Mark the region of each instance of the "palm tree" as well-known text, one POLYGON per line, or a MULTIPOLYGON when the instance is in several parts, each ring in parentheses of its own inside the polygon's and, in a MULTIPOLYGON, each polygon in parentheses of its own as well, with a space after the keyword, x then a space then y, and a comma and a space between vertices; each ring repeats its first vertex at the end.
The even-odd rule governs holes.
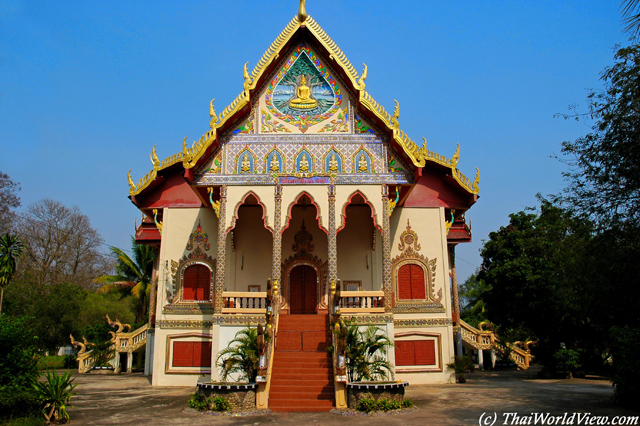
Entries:
POLYGON ((621 3, 622 15, 624 19, 624 23, 626 24, 624 31, 631 33, 632 36, 635 37, 639 34, 640 30, 640 0, 623 0, 621 3))
POLYGON ((23 251, 24 245, 22 241, 16 236, 11 236, 8 232, 6 234, 0 237, 0 312, 1 314, 4 287, 7 285, 15 273, 17 262, 23 251))
POLYGON ((221 370, 221 380, 226 381, 231 373, 241 373, 241 380, 244 379, 251 383, 255 382, 257 375, 259 359, 258 342, 258 333, 257 328, 248 327, 237 332, 233 339, 226 348, 219 352, 217 359, 217 364, 221 370))
POLYGON ((344 352, 347 374, 350 382, 359 381, 369 381, 378 379, 385 380, 390 377, 393 378, 393 373, 391 364, 386 360, 387 349, 394 345, 378 326, 370 325, 362 331, 356 322, 347 322, 341 329, 342 339, 344 343, 344 352))
POLYGON ((132 249, 134 260, 121 249, 114 247, 109 248, 116 259, 116 274, 102 276, 94 280, 98 283, 104 285, 98 290, 104 292, 114 292, 118 291, 126 295, 130 294, 137 298, 136 321, 138 323, 142 322, 147 312, 147 303, 151 285, 154 261, 154 251, 152 247, 148 245, 136 244, 132 236, 132 249))

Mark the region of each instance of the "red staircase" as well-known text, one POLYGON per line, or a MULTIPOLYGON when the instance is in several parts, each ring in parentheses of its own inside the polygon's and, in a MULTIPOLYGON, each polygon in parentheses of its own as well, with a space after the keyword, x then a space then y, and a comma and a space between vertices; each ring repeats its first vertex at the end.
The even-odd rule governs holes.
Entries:
POLYGON ((330 411, 335 405, 335 393, 333 379, 332 356, 326 349, 331 343, 329 331, 328 315, 294 315, 280 314, 278 332, 274 356, 269 397, 269 408, 273 411, 309 412, 330 411))

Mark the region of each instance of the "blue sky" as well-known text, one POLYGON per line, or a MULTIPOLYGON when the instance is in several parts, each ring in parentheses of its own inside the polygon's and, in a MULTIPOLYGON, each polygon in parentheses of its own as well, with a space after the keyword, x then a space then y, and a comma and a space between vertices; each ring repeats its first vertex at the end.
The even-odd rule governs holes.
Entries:
MULTIPOLYGON (((219 112, 242 91, 242 67, 247 60, 251 69, 297 11, 298 0, 209 2, 129 1, 27 1, 5 0, 0 5, 0 169, 23 186, 20 195, 25 206, 47 197, 81 209, 108 244, 128 248, 139 212, 128 200, 127 170, 131 169, 135 182, 151 169, 149 154, 155 144, 160 160, 179 151, 185 135, 193 142, 209 129, 208 103, 213 97, 219 112)), ((474 242, 457 248, 459 277, 462 281, 480 265, 479 249, 489 233, 508 223, 508 214, 536 204, 535 193, 549 194, 561 191, 563 166, 555 157, 563 140, 572 140, 590 131, 588 124, 553 117, 573 103, 585 110, 588 90, 600 88, 599 73, 612 62, 615 44, 626 42, 616 1, 371 1, 307 0, 307 10, 361 71, 363 61, 368 65, 367 91, 390 112, 395 98, 400 102, 400 127, 418 142, 427 137, 428 148, 450 158, 461 144, 460 170, 472 179, 477 166, 480 170, 480 199, 466 217, 472 221, 474 242)))

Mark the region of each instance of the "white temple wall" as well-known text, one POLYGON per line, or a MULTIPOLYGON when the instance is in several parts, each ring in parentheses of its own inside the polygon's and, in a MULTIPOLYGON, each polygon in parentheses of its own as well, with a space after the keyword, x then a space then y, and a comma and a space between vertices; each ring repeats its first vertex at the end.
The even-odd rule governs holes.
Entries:
POLYGON ((233 231, 234 245, 235 250, 232 252, 234 268, 234 273, 231 282, 227 281, 230 285, 226 290, 244 292, 249 291, 249 286, 260 286, 259 291, 266 291, 266 282, 271 277, 273 242, 272 233, 264 227, 262 216, 262 206, 252 206, 250 207, 241 207, 238 220, 233 231))
POLYGON ((347 219, 346 226, 337 235, 337 274, 343 284, 342 288, 346 290, 345 282, 361 281, 361 291, 381 290, 382 283, 380 278, 381 274, 381 246, 377 244, 377 237, 380 232, 376 229, 375 236, 371 209, 367 206, 361 206, 349 205, 347 209, 347 219), (376 238, 376 250, 372 249, 376 238))

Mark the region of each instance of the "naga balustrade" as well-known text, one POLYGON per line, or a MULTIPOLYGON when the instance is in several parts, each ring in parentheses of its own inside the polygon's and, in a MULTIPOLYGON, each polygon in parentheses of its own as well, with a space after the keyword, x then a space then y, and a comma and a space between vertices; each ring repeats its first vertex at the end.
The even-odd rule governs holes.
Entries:
POLYGON ((502 344, 499 339, 493 331, 487 331, 478 329, 461 320, 460 321, 459 331, 462 335, 462 340, 477 350, 486 350, 497 349, 498 352, 503 353, 509 352, 509 357, 519 368, 524 370, 528 369, 533 358, 528 346, 531 342, 527 342, 524 349, 515 344, 510 343, 502 344))
POLYGON ((222 293, 223 303, 222 313, 246 313, 265 314, 267 307, 267 292, 236 292, 226 291, 222 293))
POLYGON ((263 409, 268 408, 268 404, 273 366, 273 357, 276 343, 279 320, 280 307, 280 289, 277 280, 268 280, 267 285, 267 292, 263 293, 250 293, 253 294, 264 294, 263 311, 266 317, 266 326, 264 330, 263 344, 264 346, 263 353, 260 354, 259 359, 258 376, 256 380, 258 384, 258 390, 256 396, 256 407, 263 409))
POLYGON ((341 313, 384 313, 384 291, 341 291, 339 294, 339 308, 341 313))
POLYGON ((129 352, 134 351, 140 347, 146 344, 146 340, 148 332, 149 326, 150 325, 146 324, 132 332, 126 333, 120 332, 116 333, 115 344, 116 350, 120 352, 129 352))

